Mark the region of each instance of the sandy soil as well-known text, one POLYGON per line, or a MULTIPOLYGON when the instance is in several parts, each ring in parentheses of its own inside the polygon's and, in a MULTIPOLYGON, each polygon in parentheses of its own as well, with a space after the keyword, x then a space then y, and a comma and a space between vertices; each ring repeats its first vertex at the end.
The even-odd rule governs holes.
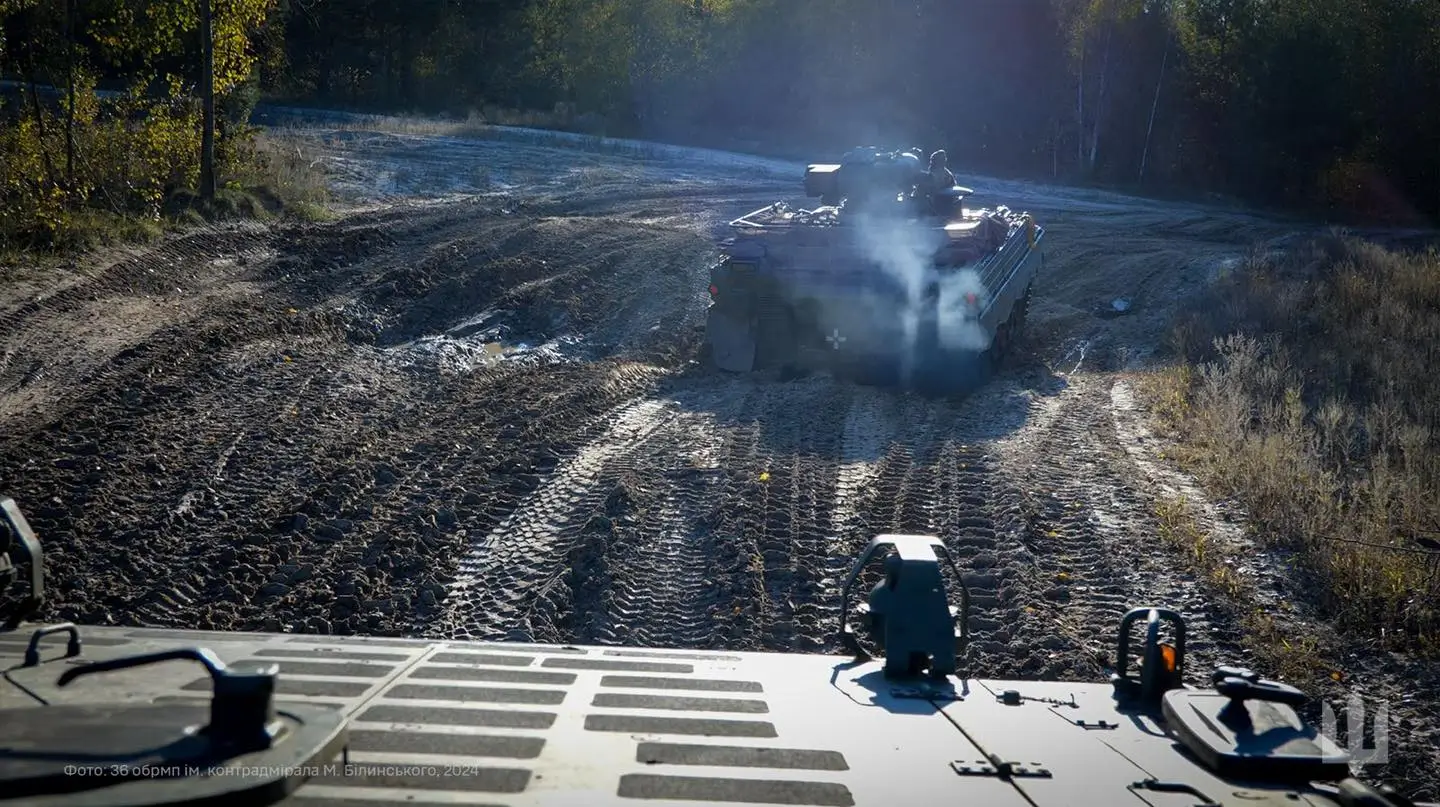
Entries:
MULTIPOLYGON (((1282 244, 1288 229, 1243 213, 964 176, 981 202, 1034 212, 1051 244, 1030 314, 1031 338, 1001 377, 965 400, 936 400, 814 377, 791 381, 710 373, 695 362, 714 238, 728 219, 780 198, 799 202, 799 166, 754 158, 572 147, 526 140, 467 140, 336 129, 298 132, 295 141, 330 168, 346 214, 333 224, 217 226, 46 273, 10 278, 0 293, 0 489, 20 501, 47 545, 52 600, 45 616, 97 623, 354 634, 401 634, 702 648, 835 651, 839 585, 861 546, 880 531, 937 534, 960 559, 975 600, 967 666, 992 677, 1101 676, 1118 617, 1134 605, 1170 604, 1190 620, 1190 674, 1198 683, 1216 664, 1243 660, 1232 620, 1156 539, 1155 496, 1189 483, 1158 462, 1128 375, 1153 351, 1177 300, 1253 249, 1282 244), (1124 316, 1106 315, 1115 298, 1130 302, 1124 316)), ((1366 682, 1404 721, 1391 737, 1391 779, 1434 787, 1434 703, 1399 700, 1417 685, 1402 668, 1375 661, 1366 682)), ((1259 561, 1250 574, 1278 574, 1259 561)))

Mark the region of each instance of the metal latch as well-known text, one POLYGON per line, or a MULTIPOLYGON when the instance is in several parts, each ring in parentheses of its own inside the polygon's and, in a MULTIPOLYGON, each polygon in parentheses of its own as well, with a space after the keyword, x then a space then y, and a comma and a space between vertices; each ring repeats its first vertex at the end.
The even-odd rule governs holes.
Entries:
POLYGON ((949 764, 958 776, 992 776, 1004 779, 1015 778, 1052 778, 1052 773, 1035 762, 1024 764, 1008 761, 1003 761, 992 755, 989 760, 966 761, 953 761, 949 764))

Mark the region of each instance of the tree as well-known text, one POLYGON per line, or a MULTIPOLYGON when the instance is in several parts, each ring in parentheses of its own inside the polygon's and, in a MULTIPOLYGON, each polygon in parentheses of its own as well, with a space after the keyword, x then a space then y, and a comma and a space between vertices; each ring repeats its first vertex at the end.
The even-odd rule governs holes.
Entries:
POLYGON ((214 39, 211 0, 199 0, 199 26, 201 42, 201 72, 200 87, 203 109, 201 144, 199 196, 206 201, 213 201, 215 193, 214 137, 215 125, 214 39))

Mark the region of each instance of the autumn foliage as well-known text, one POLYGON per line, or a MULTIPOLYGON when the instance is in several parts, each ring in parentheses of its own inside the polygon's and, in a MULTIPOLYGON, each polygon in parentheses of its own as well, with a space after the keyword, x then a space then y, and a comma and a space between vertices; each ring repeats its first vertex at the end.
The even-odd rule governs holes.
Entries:
MULTIPOLYGON (((0 145, 0 239, 10 246, 47 247, 68 243, 98 215, 158 220, 169 197, 197 185, 201 140, 200 107, 195 91, 198 74, 198 3, 193 0, 75 0, 71 3, 33 0, 0 0, 0 64, 9 82, 0 145), (96 92, 102 78, 111 90, 96 92)), ((250 81, 256 64, 250 40, 274 8, 275 0, 214 0, 215 40, 215 86, 218 97, 232 97, 250 81)), ((222 177, 241 173, 252 129, 233 123, 222 128, 218 156, 222 177)))
POLYGON ((862 142, 947 148, 953 166, 965 173, 1104 184, 1149 193, 1217 193, 1332 215, 1423 224, 1440 214, 1440 2, 1409 0, 498 0, 470 3, 317 0, 290 6, 266 81, 272 90, 303 104, 466 117, 477 111, 492 122, 550 122, 597 133, 774 152, 800 159, 825 159, 862 142))
MULTIPOLYGON (((215 15, 215 84, 230 124, 220 131, 220 173, 232 179, 254 169, 244 164, 247 112, 261 92, 280 102, 376 112, 437 114, 821 159, 860 143, 946 148, 960 172, 1100 184, 1155 194, 1220 194, 1340 217, 1426 225, 1440 213, 1440 3, 1409 0, 539 0, 468 2, 369 0, 209 0, 215 15)), ((6 158, 0 170, 0 237, 26 244, 63 240, 69 221, 95 211, 153 218, 180 189, 192 187, 198 150, 199 0, 0 0, 0 141, 6 158), (91 87, 120 94, 96 98, 91 87)))
POLYGON ((1175 323, 1171 344, 1182 363, 1156 377, 1158 409, 1188 446, 1183 455, 1221 495, 1246 506, 1258 543, 1287 552, 1314 581, 1310 591, 1342 628, 1387 648, 1440 653, 1440 508, 1440 390, 1434 383, 1440 361, 1440 252, 1399 253, 1359 240, 1328 238, 1303 244, 1285 254, 1249 260, 1186 305, 1175 323))

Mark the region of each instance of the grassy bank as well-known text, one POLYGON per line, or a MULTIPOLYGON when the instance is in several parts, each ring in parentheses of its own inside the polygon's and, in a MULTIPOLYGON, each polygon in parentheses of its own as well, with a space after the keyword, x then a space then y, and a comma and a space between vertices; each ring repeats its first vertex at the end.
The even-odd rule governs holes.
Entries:
POLYGON ((199 136, 191 121, 152 116, 138 123, 121 118, 93 119, 76 128, 72 158, 68 155, 63 126, 49 113, 39 126, 31 118, 0 123, 0 148, 8 157, 0 171, 0 263, 29 262, 46 255, 63 255, 110 244, 145 241, 172 229, 215 220, 293 216, 309 220, 324 217, 327 194, 324 172, 305 143, 287 135, 250 129, 232 132, 219 146, 216 196, 212 202, 202 202, 195 191, 199 176, 199 136))
MULTIPOLYGON (((1148 393, 1163 424, 1180 443, 1179 458, 1217 496, 1235 501, 1248 511, 1253 541, 1289 554, 1317 607, 1348 639, 1377 648, 1440 656, 1440 426, 1440 280, 1440 253, 1396 253, 1368 243, 1336 237, 1309 242, 1282 256, 1256 257, 1235 269, 1189 306, 1175 323, 1170 342, 1178 363, 1150 377, 1148 393)), ((1187 521, 1177 512, 1171 518, 1178 532, 1187 521)))

